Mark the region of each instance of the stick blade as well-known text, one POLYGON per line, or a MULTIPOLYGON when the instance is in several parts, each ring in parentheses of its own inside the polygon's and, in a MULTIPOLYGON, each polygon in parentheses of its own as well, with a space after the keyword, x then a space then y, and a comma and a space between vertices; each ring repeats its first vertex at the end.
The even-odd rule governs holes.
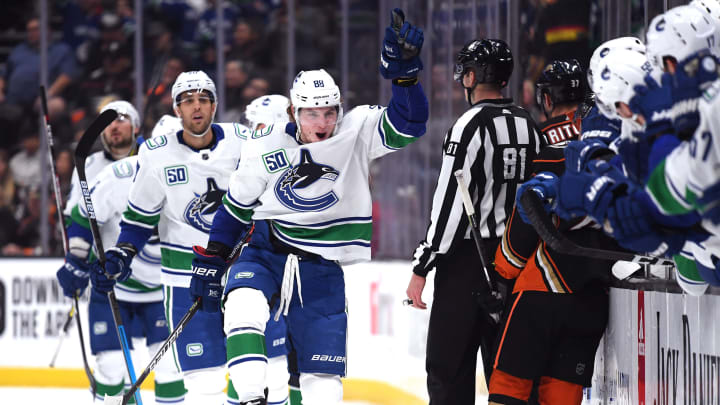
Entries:
POLYGON ((106 393, 104 399, 103 404, 106 405, 123 405, 123 397, 121 396, 108 396, 106 393))
POLYGON ((76 148, 75 153, 76 167, 79 167, 78 162, 80 161, 84 162, 91 150, 93 145, 98 137, 110 123, 115 120, 118 114, 115 110, 109 109, 102 112, 90 125, 83 134, 76 148))

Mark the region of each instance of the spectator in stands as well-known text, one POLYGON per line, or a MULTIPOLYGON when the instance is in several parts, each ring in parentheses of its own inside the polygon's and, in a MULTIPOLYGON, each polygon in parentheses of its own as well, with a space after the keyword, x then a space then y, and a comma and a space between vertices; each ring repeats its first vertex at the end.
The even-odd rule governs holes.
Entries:
MULTIPOLYGON (((243 105, 243 92, 250 76, 247 68, 247 64, 239 60, 229 60, 225 66, 225 86, 226 84, 225 103, 226 113, 231 115, 236 118, 240 117, 243 110, 239 107, 243 105)), ((225 119, 231 121, 237 121, 230 118, 226 115, 225 119)))
MULTIPOLYGON (((2 254, 8 256, 37 256, 43 253, 41 248, 40 237, 41 203, 41 196, 37 188, 31 188, 28 192, 27 196, 24 200, 21 217, 14 229, 14 234, 11 242, 1 248, 2 254)), ((48 204, 48 219, 52 230, 55 226, 57 221, 57 212, 54 203, 48 204)), ((51 252, 56 246, 58 241, 52 238, 51 243, 51 252)))
MULTIPOLYGON (((5 102, 19 106, 27 113, 32 109, 38 99, 38 89, 40 82, 40 28, 39 19, 33 16, 26 23, 27 39, 15 47, 9 55, 5 71, 0 74, 0 89, 4 90, 5 102)), ((78 74, 78 68, 72 50, 68 45, 61 42, 49 44, 48 53, 48 63, 49 85, 47 92, 50 104, 54 103, 56 98, 62 95, 63 91, 71 84, 78 74)))
POLYGON ((0 246, 4 246, 11 241, 17 224, 14 217, 15 203, 15 182, 9 169, 8 154, 5 150, 0 149, 0 239, 0 246))
POLYGON ((71 1, 61 2, 61 10, 63 17, 63 41, 67 44, 74 50, 77 59, 81 64, 87 61, 90 45, 99 39, 100 35, 100 20, 102 12, 102 7, 101 0, 79 0, 71 1))
POLYGON ((23 148, 10 159, 10 171, 18 187, 23 189, 36 188, 40 186, 42 173, 42 160, 40 150, 40 140, 37 127, 29 124, 24 126, 21 132, 21 147, 23 148))
MULTIPOLYGON (((156 122, 165 114, 170 114, 174 116, 173 109, 173 101, 171 95, 171 88, 177 77, 181 72, 185 70, 187 64, 184 59, 178 56, 170 56, 165 63, 162 72, 159 83, 153 88, 148 88, 146 101, 147 105, 147 110, 143 115, 144 123, 144 127, 149 129, 153 128, 156 122)), ((148 86, 154 86, 150 82, 148 86)))
POLYGON ((55 158, 55 164, 56 174, 59 180, 61 196, 65 196, 69 195, 71 186, 72 174, 74 167, 73 159, 71 151, 67 149, 60 150, 55 158))
POLYGON ((228 55, 228 59, 235 59, 251 63, 255 66, 264 67, 268 67, 272 60, 269 54, 269 48, 264 40, 262 29, 262 25, 257 19, 245 19, 239 21, 236 26, 231 39, 231 47, 228 55))
MULTIPOLYGON (((86 78, 80 86, 83 94, 83 98, 92 103, 97 103, 98 99, 112 94, 119 99, 131 99, 134 91, 134 82, 132 62, 132 44, 124 27, 128 23, 116 14, 105 12, 102 17, 101 40, 94 44, 90 52, 89 63, 86 67, 86 78)), ((90 106, 86 102, 86 107, 90 106)))
MULTIPOLYGON (((197 25, 197 29, 195 36, 195 41, 210 41, 214 42, 216 37, 217 24, 216 11, 216 0, 206 0, 207 6, 205 10, 200 16, 197 25)), ((237 22, 239 15, 239 11, 233 2, 223 1, 223 23, 225 43, 228 45, 232 37, 233 28, 237 22)))
POLYGON ((269 80, 264 77, 259 76, 255 76, 249 80, 247 84, 244 88, 242 92, 241 109, 244 110, 248 103, 255 99, 264 95, 269 94, 270 86, 269 80))

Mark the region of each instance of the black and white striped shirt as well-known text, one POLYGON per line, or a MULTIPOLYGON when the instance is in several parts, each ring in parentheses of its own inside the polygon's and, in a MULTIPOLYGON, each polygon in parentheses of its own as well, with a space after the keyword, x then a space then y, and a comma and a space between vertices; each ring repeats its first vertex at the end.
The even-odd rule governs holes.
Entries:
POLYGON ((425 239, 415 251, 413 262, 413 272, 424 277, 434 266, 437 255, 448 253, 456 241, 471 238, 469 222, 464 211, 461 194, 457 188, 457 183, 453 174, 457 169, 462 169, 472 197, 482 238, 497 238, 502 236, 506 218, 512 210, 518 185, 527 179, 531 172, 531 164, 541 146, 540 130, 528 112, 512 103, 511 99, 481 100, 462 115, 448 132, 443 143, 443 159, 432 206, 430 222, 425 239))

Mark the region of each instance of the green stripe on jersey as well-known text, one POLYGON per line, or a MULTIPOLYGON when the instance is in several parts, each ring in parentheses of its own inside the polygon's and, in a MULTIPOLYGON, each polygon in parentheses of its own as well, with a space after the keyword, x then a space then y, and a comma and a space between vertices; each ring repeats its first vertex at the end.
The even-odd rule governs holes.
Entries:
POLYGON ((161 258, 162 266, 167 268, 174 269, 182 269, 189 270, 191 267, 191 263, 194 257, 193 253, 179 251, 168 248, 162 247, 161 250, 161 258))
POLYGON ((691 209, 687 202, 679 200, 670 188, 667 182, 670 180, 666 178, 665 172, 666 160, 663 160, 652 172, 648 181, 646 188, 651 197, 663 213, 673 215, 689 213, 691 209))
POLYGON ((71 215, 70 217, 72 221, 73 222, 85 228, 90 229, 90 227, 89 220, 84 216, 80 213, 79 205, 75 205, 72 209, 71 211, 71 215))
POLYGON ((673 260, 676 264, 677 270, 684 278, 697 282, 705 283, 705 280, 702 278, 697 269, 697 265, 695 261, 684 256, 678 254, 673 256, 673 260))
POLYGON ((160 285, 154 287, 146 285, 135 279, 132 278, 132 277, 123 282, 119 282, 119 284, 128 289, 133 290, 139 292, 147 293, 151 292, 160 291, 163 287, 160 285))
POLYGON ((372 222, 358 223, 340 224, 322 228, 286 227, 273 222, 273 227, 286 236, 293 239, 297 239, 321 241, 327 242, 332 241, 345 241, 362 240, 369 242, 372 235, 372 222))
POLYGON ((127 208, 123 214, 123 218, 129 222, 133 222, 145 224, 149 226, 153 227, 159 223, 160 218, 160 214, 152 215, 145 215, 133 210, 128 204, 127 208))
POLYGON ((409 135, 405 135, 396 130, 392 124, 387 117, 387 111, 384 111, 381 120, 381 124, 385 139, 385 144, 392 148, 399 149, 404 147, 417 140, 418 138, 409 135))
POLYGON ((231 215, 237 219, 245 223, 250 223, 252 220, 252 216, 255 210, 250 209, 246 209, 239 207, 231 202, 227 197, 227 193, 223 197, 223 203, 231 215))

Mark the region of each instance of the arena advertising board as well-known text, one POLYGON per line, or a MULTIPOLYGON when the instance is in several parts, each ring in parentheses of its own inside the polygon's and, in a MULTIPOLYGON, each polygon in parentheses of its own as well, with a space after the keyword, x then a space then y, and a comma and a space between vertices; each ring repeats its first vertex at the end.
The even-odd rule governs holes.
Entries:
POLYGON ((720 327, 717 320, 720 313, 720 296, 707 295, 698 297, 660 292, 611 289, 610 321, 601 349, 598 354, 593 387, 588 396, 591 404, 610 403, 621 405, 720 404, 720 327))

